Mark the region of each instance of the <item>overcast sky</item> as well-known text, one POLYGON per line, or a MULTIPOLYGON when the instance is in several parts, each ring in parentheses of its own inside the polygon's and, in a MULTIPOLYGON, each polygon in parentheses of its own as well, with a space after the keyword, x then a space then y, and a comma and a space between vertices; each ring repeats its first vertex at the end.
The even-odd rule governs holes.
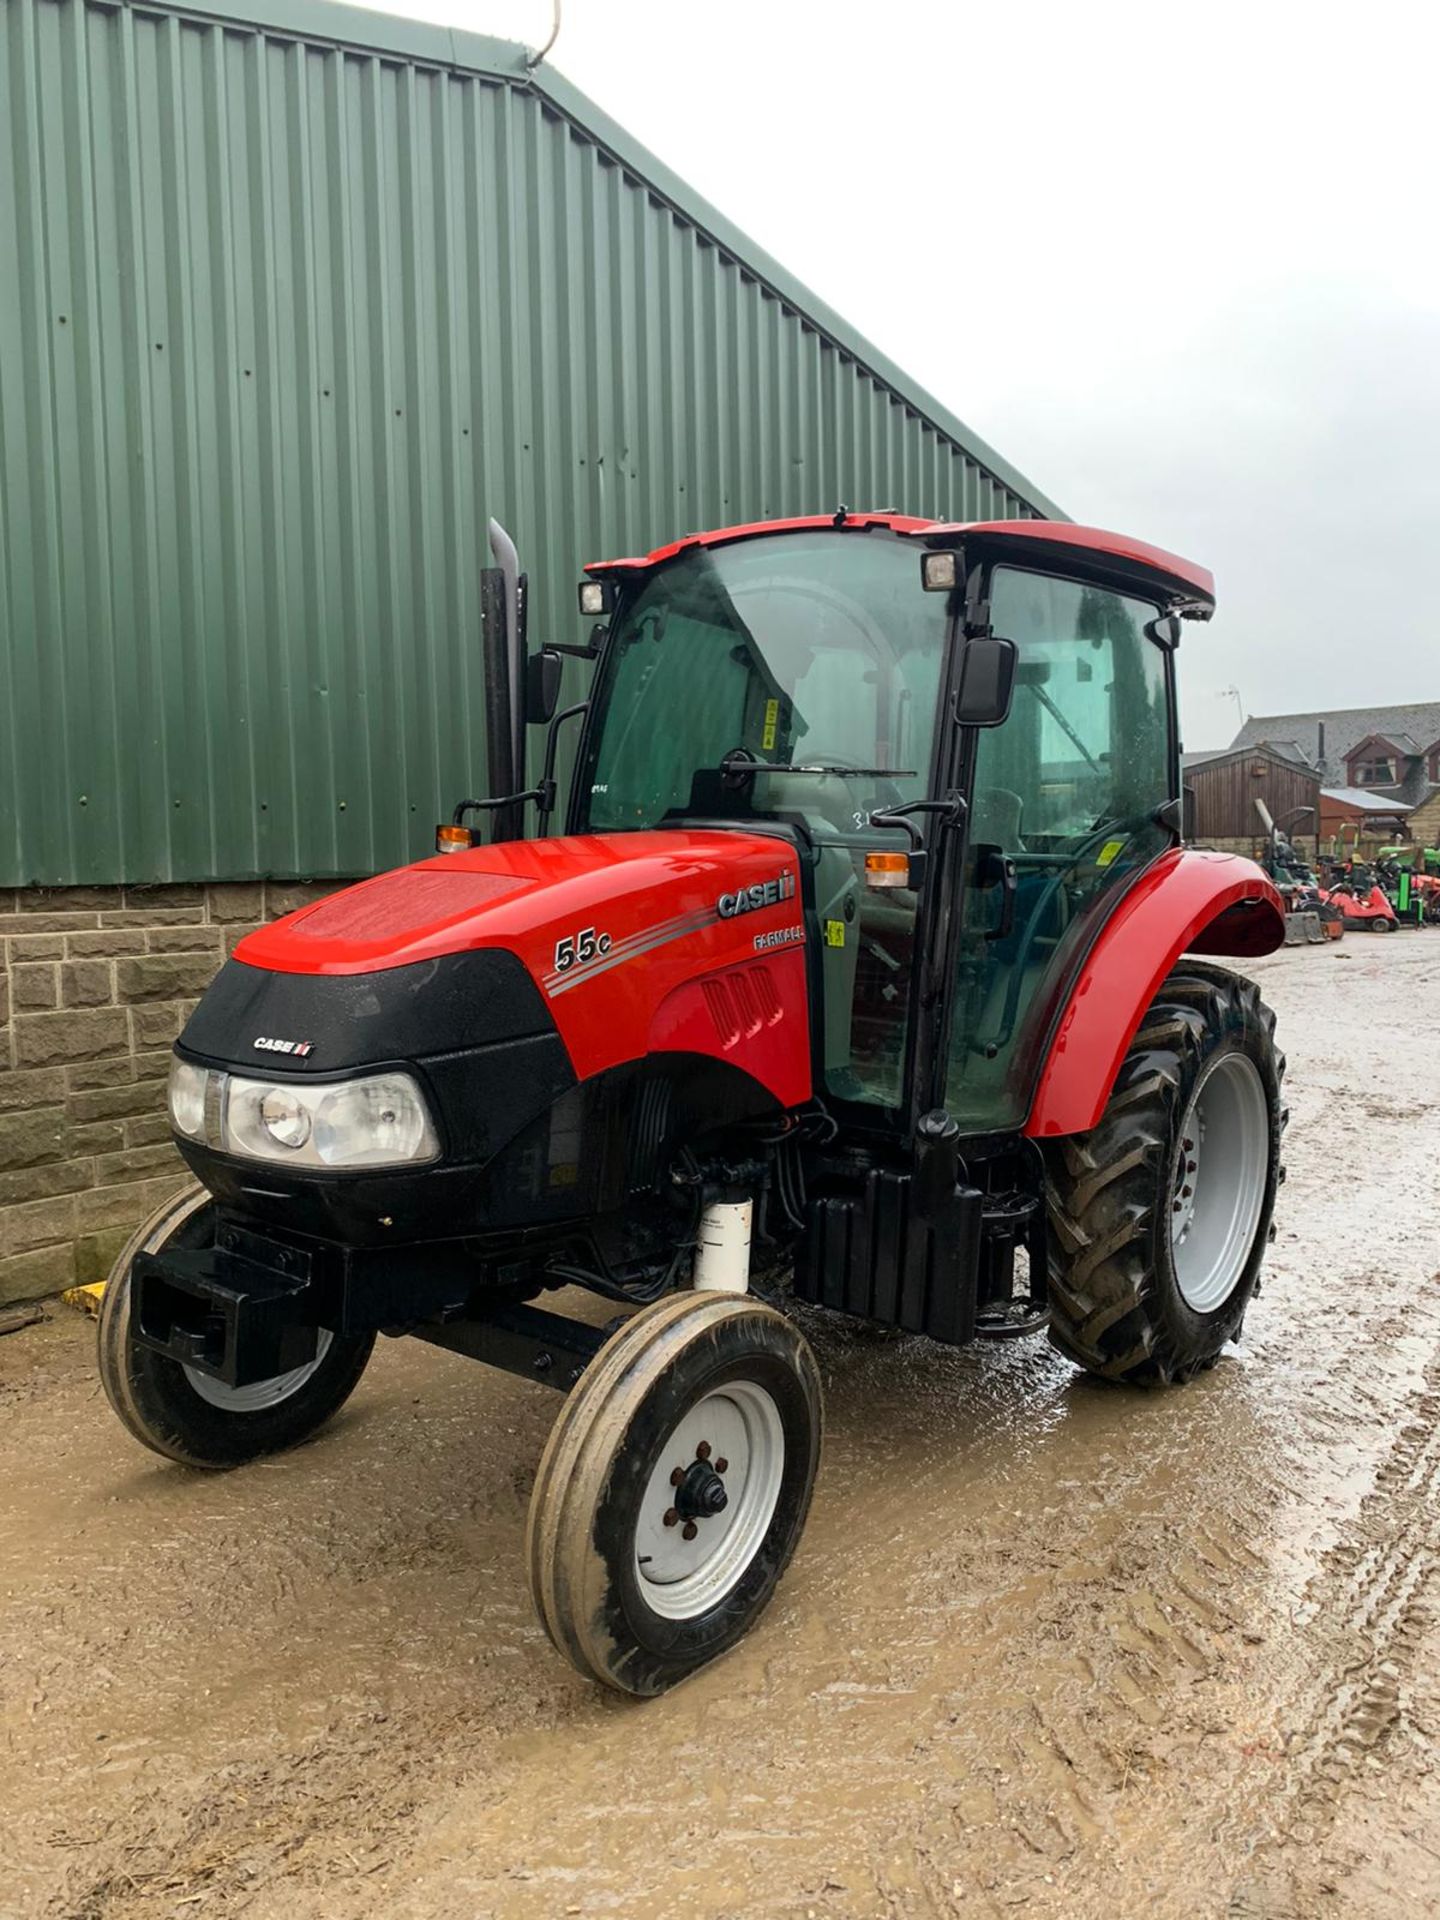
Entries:
MULTIPOLYGON (((1370 4, 1090 4, 810 0, 568 0, 553 63, 1077 519, 1124 529, 1203 561, 1217 573, 1219 612, 1209 629, 1187 627, 1181 674, 1187 747, 1224 744, 1238 725, 1233 685, 1250 713, 1440 698, 1440 661, 1427 567, 1440 553, 1440 7, 1370 4)), ((550 0, 389 0, 384 9, 537 43, 549 32, 550 0)))

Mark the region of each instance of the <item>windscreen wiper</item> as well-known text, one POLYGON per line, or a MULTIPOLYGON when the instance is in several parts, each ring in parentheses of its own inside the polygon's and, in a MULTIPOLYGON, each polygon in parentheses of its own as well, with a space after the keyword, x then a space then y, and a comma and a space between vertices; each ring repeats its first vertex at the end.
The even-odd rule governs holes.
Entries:
POLYGON ((704 770, 719 773, 730 783, 738 784, 756 774, 813 775, 819 774, 858 778, 916 778, 916 770, 885 767, 876 768, 820 763, 770 763, 757 759, 745 749, 737 749, 726 754, 718 767, 704 770))

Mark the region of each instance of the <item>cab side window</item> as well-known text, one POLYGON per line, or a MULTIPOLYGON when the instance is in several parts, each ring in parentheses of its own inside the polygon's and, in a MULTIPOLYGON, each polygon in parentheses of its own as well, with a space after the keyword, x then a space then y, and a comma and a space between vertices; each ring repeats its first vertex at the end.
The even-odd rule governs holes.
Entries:
POLYGON ((1169 796, 1167 685, 1164 653, 1145 631, 1157 608, 1095 586, 998 567, 991 586, 991 626, 1018 648, 1017 684, 1006 724, 979 735, 964 888, 963 922, 947 1084, 947 1105, 964 1126, 976 1130, 1019 1126, 1026 1116, 1055 989, 1114 891, 1169 844, 1168 832, 1151 817, 1169 796), (1001 862, 1009 862, 1015 883, 1006 926, 1001 862))

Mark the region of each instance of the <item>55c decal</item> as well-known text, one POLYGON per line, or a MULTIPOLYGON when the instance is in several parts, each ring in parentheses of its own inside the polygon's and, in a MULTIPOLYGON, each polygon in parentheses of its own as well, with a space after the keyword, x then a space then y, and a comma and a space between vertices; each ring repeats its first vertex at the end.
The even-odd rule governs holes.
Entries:
POLYGON ((611 952, 612 940, 608 933, 598 932, 593 928, 587 928, 575 934, 564 937, 557 941, 554 956, 554 970, 556 974, 566 973, 574 967, 604 956, 611 952))

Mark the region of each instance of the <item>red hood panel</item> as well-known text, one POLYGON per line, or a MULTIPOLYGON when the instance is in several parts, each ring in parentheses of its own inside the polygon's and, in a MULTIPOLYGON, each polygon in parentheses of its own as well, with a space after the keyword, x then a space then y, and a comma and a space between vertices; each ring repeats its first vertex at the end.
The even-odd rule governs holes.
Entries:
POLYGON ((363 956, 372 965, 398 941, 413 938, 418 928, 433 935, 471 919, 477 910, 527 884, 513 875, 451 870, 449 861, 444 869, 410 868, 389 872, 341 891, 289 917, 285 924, 289 942, 325 942, 326 957, 363 956))
POLYGON ((501 945, 513 947, 553 925, 578 934, 599 914, 597 933, 610 932, 612 942, 682 909, 715 909, 719 894, 759 878, 796 863, 787 844, 749 833, 676 831, 625 833, 510 842, 430 859, 365 880, 259 929, 236 946, 235 957, 248 964, 282 972, 344 974, 396 967, 470 948, 501 945), (622 915, 614 928, 604 923, 602 909, 622 915))
POLYGON ((788 1105, 809 1095, 808 1022, 798 856, 788 841, 747 832, 681 830, 609 834, 508 843, 430 859, 366 881, 260 929, 236 946, 234 958, 247 965, 292 974, 355 974, 400 967, 470 949, 503 948, 519 956, 543 996, 581 1078, 659 1048, 721 1052, 739 1062, 752 1041, 759 1074, 788 1105), (760 1026, 740 1044, 700 1007, 697 981, 737 970, 743 977, 735 991, 784 1010, 786 1032, 762 1042, 760 1026))

